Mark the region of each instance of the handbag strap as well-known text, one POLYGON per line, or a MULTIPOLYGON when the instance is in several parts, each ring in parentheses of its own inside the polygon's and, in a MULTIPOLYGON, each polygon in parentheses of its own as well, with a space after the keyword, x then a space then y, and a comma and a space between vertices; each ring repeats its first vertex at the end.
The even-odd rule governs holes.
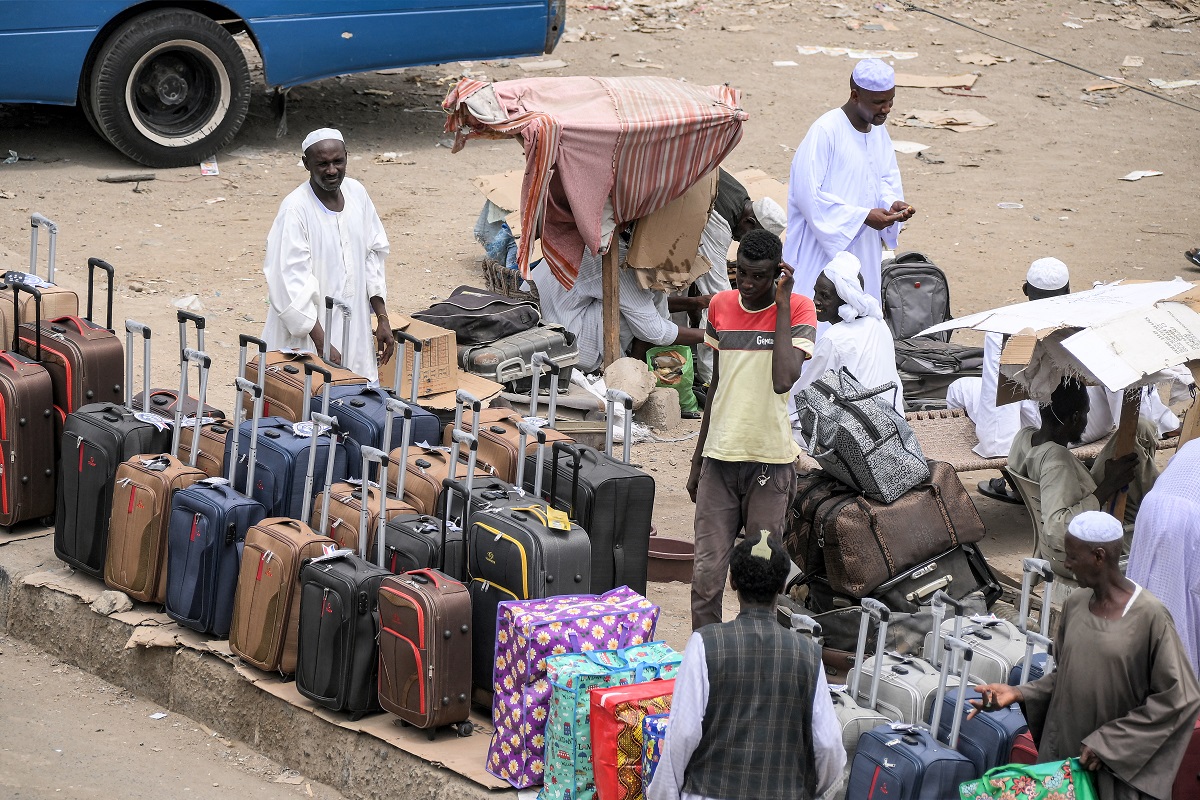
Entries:
POLYGON ((894 577, 898 572, 895 561, 885 540, 880 534, 877 517, 873 508, 860 496, 855 496, 855 502, 867 518, 870 529, 880 551, 887 565, 889 577, 894 577))

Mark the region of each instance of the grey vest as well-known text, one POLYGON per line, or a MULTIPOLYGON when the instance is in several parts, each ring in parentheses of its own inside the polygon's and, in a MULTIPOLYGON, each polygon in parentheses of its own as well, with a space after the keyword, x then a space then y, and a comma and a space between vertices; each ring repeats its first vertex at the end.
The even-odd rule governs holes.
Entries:
POLYGON ((819 652, 811 640, 779 625, 769 610, 756 608, 742 612, 733 622, 705 626, 699 631, 705 648, 710 693, 704 716, 701 740, 685 770, 684 792, 721 800, 811 800, 817 791, 812 729, 813 696, 820 666, 819 652))

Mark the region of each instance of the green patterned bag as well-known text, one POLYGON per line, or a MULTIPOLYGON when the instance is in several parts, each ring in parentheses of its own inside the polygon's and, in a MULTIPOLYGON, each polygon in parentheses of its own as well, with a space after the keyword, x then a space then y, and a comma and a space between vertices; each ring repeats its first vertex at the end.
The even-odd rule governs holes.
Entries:
POLYGON ((675 677, 682 656, 663 642, 652 642, 619 650, 553 655, 546 658, 547 675, 552 687, 549 716, 546 729, 544 786, 538 800, 592 800, 596 794, 592 759, 590 721, 590 690, 594 688, 619 686, 675 677))
POLYGON ((959 800, 1097 800, 1098 797, 1092 777, 1082 766, 1077 757, 1064 761, 1031 765, 1007 765, 991 769, 980 778, 962 783, 959 788, 959 800))

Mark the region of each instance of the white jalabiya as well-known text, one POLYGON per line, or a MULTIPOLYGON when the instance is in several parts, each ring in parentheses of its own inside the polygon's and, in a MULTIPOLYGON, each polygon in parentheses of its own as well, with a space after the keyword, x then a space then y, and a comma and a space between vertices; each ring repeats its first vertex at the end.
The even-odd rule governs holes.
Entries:
POLYGON ((1003 335, 989 332, 985 337, 982 377, 970 377, 957 379, 947 389, 947 404, 949 408, 959 408, 964 410, 974 424, 978 443, 972 448, 975 453, 984 458, 1007 457, 1015 435, 1022 425, 1021 418, 1021 406, 1018 402, 997 407, 996 399, 1003 335))
POLYGON ((1200 483, 1196 477, 1200 472, 1200 441, 1193 440, 1182 447, 1173 457, 1139 507, 1128 565, 1127 576, 1157 597, 1170 612, 1194 671, 1200 676, 1200 483))
MULTIPOLYGON (((390 248, 383 226, 363 185, 348 176, 340 186, 345 202, 342 212, 329 211, 317 198, 308 181, 285 197, 269 234, 263 269, 268 284, 269 308, 262 336, 270 349, 315 350, 310 334, 317 320, 324 324, 325 296, 334 296, 347 302, 352 309, 348 347, 341 365, 374 381, 378 373, 370 297, 386 298, 384 262, 390 248)), ((332 330, 325 332, 333 346, 342 347, 342 315, 335 312, 332 330)))
POLYGON ((889 208, 894 201, 904 199, 901 179, 889 134, 883 126, 872 126, 867 134, 854 129, 842 108, 835 108, 822 115, 811 127, 795 153, 790 174, 787 230, 783 260, 795 268, 795 292, 811 297, 817 277, 838 252, 844 250, 856 256, 861 262, 865 291, 878 300, 880 296, 880 269, 883 242, 895 249, 902 224, 896 223, 881 232, 864 225, 868 212, 874 208, 889 208))

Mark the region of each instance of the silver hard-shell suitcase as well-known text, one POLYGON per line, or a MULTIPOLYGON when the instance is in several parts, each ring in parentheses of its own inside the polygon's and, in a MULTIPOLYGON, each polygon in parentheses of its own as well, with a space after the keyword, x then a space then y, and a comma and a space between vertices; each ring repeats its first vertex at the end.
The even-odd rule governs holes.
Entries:
POLYGON ((534 373, 533 354, 539 352, 545 353, 551 362, 561 368, 563 381, 569 385, 572 369, 579 357, 575 335, 559 325, 543 324, 489 343, 458 346, 458 358, 460 367, 464 370, 502 384, 530 379, 534 373))

